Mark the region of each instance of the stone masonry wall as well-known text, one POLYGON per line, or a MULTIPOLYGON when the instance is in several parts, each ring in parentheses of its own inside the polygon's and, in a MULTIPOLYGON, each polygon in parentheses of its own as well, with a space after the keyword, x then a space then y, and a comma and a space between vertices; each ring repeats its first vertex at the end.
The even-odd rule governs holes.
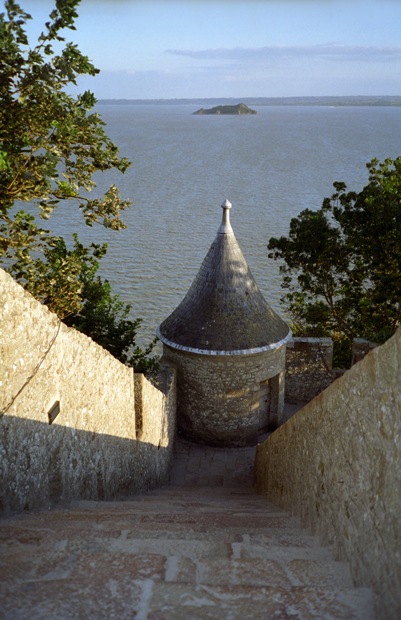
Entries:
POLYGON ((401 327, 396 334, 383 345, 375 349, 302 409, 258 447, 255 466, 257 489, 271 501, 301 517, 303 524, 319 534, 323 542, 335 545, 339 558, 349 562, 356 585, 370 585, 377 597, 377 618, 384 620, 395 620, 401 617, 401 531, 400 526, 401 504, 401 327))
POLYGON ((285 402, 291 404, 297 404, 309 402, 318 394, 332 383, 336 377, 332 371, 333 349, 333 341, 329 338, 306 338, 294 337, 287 343, 286 362, 285 393, 285 402))
POLYGON ((360 361, 370 351, 378 346, 378 344, 374 342, 369 341, 365 339, 355 338, 352 345, 352 365, 360 361))
POLYGON ((156 487, 164 482, 171 462, 173 444, 176 431, 176 406, 177 395, 175 370, 168 366, 162 364, 158 378, 158 383, 157 387, 150 383, 143 374, 134 374, 135 396, 135 408, 137 443, 140 448, 139 458, 136 464, 140 476, 147 481, 146 486, 156 487))
MULTIPOLYGON (((221 356, 200 355, 175 350, 164 345, 164 359, 177 369, 177 419, 179 427, 187 437, 207 442, 211 445, 244 445, 256 442, 259 428, 260 382, 277 375, 283 371, 285 362, 285 345, 280 348, 255 355, 221 356)), ((284 403, 284 392, 282 384, 277 389, 283 392, 278 395, 276 406, 282 408, 284 403)))
POLYGON ((0 270, 0 421, 0 510, 9 511, 40 507, 62 499, 112 499, 163 482, 170 463, 175 425, 175 387, 173 370, 165 370, 163 395, 145 379, 141 379, 145 403, 142 407, 141 433, 137 436, 134 407, 134 378, 132 369, 125 366, 86 336, 64 325, 57 317, 25 291, 4 271, 0 270))

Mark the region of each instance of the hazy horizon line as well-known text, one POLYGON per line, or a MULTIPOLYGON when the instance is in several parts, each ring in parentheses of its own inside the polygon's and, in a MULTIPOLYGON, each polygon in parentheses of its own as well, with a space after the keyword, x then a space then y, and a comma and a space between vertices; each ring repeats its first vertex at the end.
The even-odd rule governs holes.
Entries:
POLYGON ((165 102, 180 101, 184 102, 221 101, 237 101, 260 102, 279 101, 310 100, 331 101, 335 100, 339 101, 343 100, 354 101, 381 101, 386 100, 401 104, 401 95, 393 95, 314 95, 270 96, 249 96, 239 97, 235 96, 213 97, 169 97, 165 98, 161 97, 142 97, 138 98, 124 97, 101 97, 96 101, 101 102, 165 102))

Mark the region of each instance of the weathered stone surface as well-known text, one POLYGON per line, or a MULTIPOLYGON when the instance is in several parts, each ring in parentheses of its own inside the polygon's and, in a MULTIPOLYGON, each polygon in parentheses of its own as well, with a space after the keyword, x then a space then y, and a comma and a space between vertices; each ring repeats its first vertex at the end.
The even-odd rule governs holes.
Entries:
POLYGON ((235 356, 207 356, 175 350, 164 345, 164 359, 177 369, 177 417, 178 427, 185 436, 196 441, 203 441, 211 446, 227 445, 240 446, 256 444, 260 428, 268 426, 270 422, 278 423, 284 407, 284 381, 281 373, 285 364, 285 345, 273 350, 253 355, 235 356), (272 387, 270 407, 266 406, 266 412, 264 417, 260 413, 261 383, 272 378, 278 378, 272 387))
POLYGON ((367 340, 359 338, 354 338, 352 345, 352 366, 358 362, 365 357, 367 353, 378 346, 378 344, 367 340))
MULTIPOLYGON (((249 520, 250 515, 242 515, 219 513, 175 513, 171 513, 146 515, 141 518, 141 523, 137 526, 145 529, 155 525, 159 526, 158 529, 165 526, 178 527, 178 530, 183 525, 194 531, 203 531, 220 528, 224 530, 228 528, 232 529, 236 528, 243 530, 249 520)), ((279 515, 274 517, 261 514, 252 517, 253 528, 277 527, 282 528, 293 528, 296 524, 296 520, 287 515, 283 517, 280 512, 279 515)))
POLYGON ((288 563, 289 572, 295 585, 310 586, 321 588, 330 588, 335 589, 348 588, 351 578, 349 571, 344 570, 344 566, 340 572, 333 561, 300 558, 290 560, 288 563))
POLYGON ((94 580, 92 572, 82 578, 76 579, 51 579, 20 583, 16 583, 5 590, 4 586, 0 585, 1 611, 3 620, 41 620, 45 619, 72 620, 85 620, 89 618, 95 618, 99 620, 119 620, 123 618, 136 618, 146 589, 147 581, 134 581, 129 574, 108 575, 94 580))
POLYGON ((226 560, 222 559, 216 560, 210 560, 206 563, 198 562, 198 584, 213 585, 217 583, 223 586, 267 586, 281 588, 286 588, 291 587, 291 583, 283 567, 277 562, 273 560, 241 558, 237 560, 235 559, 226 560))
POLYGON ((40 559, 33 563, 30 555, 26 553, 25 548, 19 550, 13 549, 8 553, 2 553, 0 560, 0 569, 1 581, 4 583, 20 583, 34 581, 52 580, 63 579, 71 575, 73 564, 71 560, 71 555, 62 550, 42 549, 40 555, 40 559))
POLYGON ((333 349, 333 341, 329 338, 306 338, 294 337, 287 344, 286 354, 285 399, 286 403, 291 403, 295 404, 308 402, 329 386, 336 379, 336 374, 332 371, 333 349))
POLYGON ((57 317, 25 291, 4 271, 0 269, 0 367, 0 410, 3 414, 0 421, 0 511, 31 509, 74 498, 91 499, 109 499, 126 495, 138 490, 159 484, 165 480, 170 465, 175 427, 175 410, 176 404, 174 371, 165 368, 163 390, 157 390, 144 377, 140 378, 141 394, 136 409, 140 411, 139 434, 137 438, 134 405, 134 379, 132 369, 125 366, 86 336, 65 326, 57 317), (59 414, 49 425, 49 411, 58 402, 59 414))
POLYGON ((151 553, 140 553, 114 552, 108 549, 104 552, 90 553, 82 553, 75 559, 72 574, 72 578, 84 578, 86 574, 94 573, 102 579, 106 580, 111 575, 117 575, 121 574, 134 580, 144 580, 148 579, 157 580, 164 580, 166 568, 166 556, 161 554, 151 553))
POLYGON ((329 618, 333 620, 373 620, 371 610, 366 602, 366 593, 355 590, 339 591, 335 590, 329 591, 316 588, 301 588, 283 589, 270 587, 206 585, 200 585, 190 590, 183 585, 159 583, 154 587, 148 606, 147 620, 219 620, 223 618, 229 620, 241 620, 253 618, 276 618, 280 620, 309 619, 321 620, 323 618, 329 618))
MULTIPOLYGON (((166 487, 120 502, 74 501, 67 507, 15 515, 2 520, 0 547, 0 570, 6 577, 0 581, 1 620, 47 619, 68 620, 106 619, 167 620, 212 618, 218 620, 265 618, 304 619, 372 620, 371 594, 365 589, 353 588, 347 567, 342 562, 334 562, 330 549, 319 547, 316 538, 299 528, 299 521, 268 502, 250 488, 248 479, 242 487, 199 486, 214 482, 213 470, 215 458, 220 464, 223 478, 235 480, 233 469, 247 466, 236 454, 237 450, 194 446, 180 440, 177 452, 181 456, 172 469, 191 469, 195 459, 202 466, 197 471, 197 486, 166 487), (150 525, 158 529, 142 530, 141 525, 150 525), (171 525, 176 531, 167 531, 171 525)), ((255 448, 241 448, 238 453, 255 453, 255 448)))
POLYGON ((303 524, 319 534, 323 542, 333 543, 339 557, 349 560, 352 576, 357 584, 371 585, 378 599, 377 616, 385 620, 401 618, 401 545, 400 526, 401 504, 401 327, 382 347, 377 347, 275 432, 257 449, 256 468, 256 482, 258 490, 267 495, 268 499, 300 516, 303 524))

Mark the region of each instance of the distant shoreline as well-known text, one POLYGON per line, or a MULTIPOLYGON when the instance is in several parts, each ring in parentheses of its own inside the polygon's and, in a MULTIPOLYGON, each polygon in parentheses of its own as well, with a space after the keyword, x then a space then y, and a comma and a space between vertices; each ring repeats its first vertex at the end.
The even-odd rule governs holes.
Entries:
POLYGON ((117 105, 184 105, 188 104, 199 105, 231 105, 241 103, 257 106, 332 106, 336 107, 363 106, 368 106, 377 107, 381 106, 396 107, 401 107, 401 96, 323 96, 321 97, 257 97, 253 98, 249 97, 241 98, 200 98, 152 99, 99 99, 98 104, 117 105))

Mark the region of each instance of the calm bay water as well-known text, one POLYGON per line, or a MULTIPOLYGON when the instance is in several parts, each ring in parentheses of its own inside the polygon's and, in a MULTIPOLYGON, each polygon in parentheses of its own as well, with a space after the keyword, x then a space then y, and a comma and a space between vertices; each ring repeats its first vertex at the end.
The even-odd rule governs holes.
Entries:
POLYGON ((124 218, 129 228, 118 233, 101 227, 85 228, 69 208, 56 214, 52 228, 65 236, 77 230, 85 241, 108 242, 109 251, 102 261, 101 274, 112 282, 113 290, 132 306, 132 317, 143 317, 143 329, 138 340, 142 344, 152 338, 157 326, 178 304, 188 289, 220 225, 222 201, 227 198, 232 202, 231 219, 234 231, 256 280, 271 306, 285 316, 279 301, 281 295, 279 265, 267 258, 267 244, 270 237, 288 233, 290 219, 306 208, 317 209, 325 196, 331 195, 333 181, 345 181, 350 189, 358 191, 367 183, 366 163, 376 156, 380 160, 401 155, 401 108, 379 107, 258 107, 256 116, 192 116, 197 105, 99 105, 98 109, 107 125, 106 131, 119 147, 121 155, 129 158, 134 163, 125 174, 115 173, 97 177, 99 192, 114 183, 120 188, 122 196, 135 202, 124 218))

